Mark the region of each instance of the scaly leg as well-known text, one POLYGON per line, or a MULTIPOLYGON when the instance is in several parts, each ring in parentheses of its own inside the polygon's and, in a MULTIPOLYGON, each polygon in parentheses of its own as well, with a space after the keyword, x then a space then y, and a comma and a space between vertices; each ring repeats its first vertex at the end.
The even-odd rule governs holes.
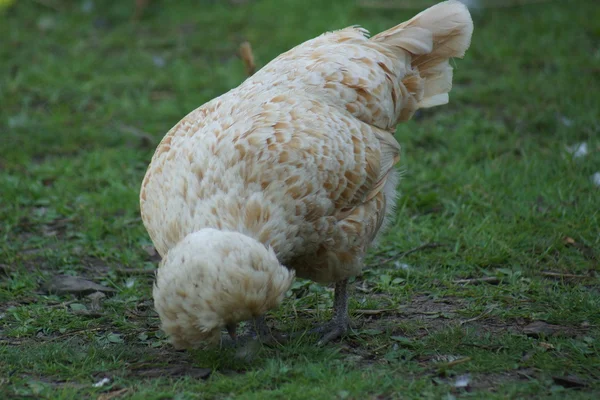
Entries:
POLYGON ((318 344, 323 345, 344 335, 348 330, 350 324, 348 310, 348 279, 346 279, 335 283, 333 316, 331 320, 327 323, 310 331, 309 333, 318 333, 322 335, 318 344))

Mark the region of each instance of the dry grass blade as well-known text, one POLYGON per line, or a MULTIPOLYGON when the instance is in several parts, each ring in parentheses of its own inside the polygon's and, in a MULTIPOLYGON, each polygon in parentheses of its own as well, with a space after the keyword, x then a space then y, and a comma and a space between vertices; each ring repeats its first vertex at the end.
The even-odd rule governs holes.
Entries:
POLYGON ((491 312, 493 308, 489 307, 491 308, 486 309, 484 312, 477 316, 476 317, 465 320, 460 321, 459 324, 461 326, 468 323, 476 321, 482 318, 491 312))
POLYGON ((439 367, 440 370, 450 368, 455 366, 461 364, 471 361, 472 358, 470 357, 466 357, 458 359, 442 364, 439 367))

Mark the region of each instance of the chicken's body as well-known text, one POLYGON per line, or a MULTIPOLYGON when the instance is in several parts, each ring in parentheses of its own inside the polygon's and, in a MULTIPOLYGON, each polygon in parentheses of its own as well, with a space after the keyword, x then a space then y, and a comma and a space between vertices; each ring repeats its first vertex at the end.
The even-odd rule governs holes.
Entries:
POLYGON ((196 346, 199 340, 217 336, 221 327, 261 315, 281 300, 295 274, 321 283, 340 282, 361 272, 363 256, 389 215, 395 198, 396 180, 394 165, 398 160, 400 148, 393 135, 397 122, 409 119, 418 108, 444 104, 451 84, 451 71, 447 57, 462 56, 470 40, 472 27, 468 13, 460 3, 452 1, 442 4, 447 15, 424 15, 369 39, 361 28, 350 28, 326 34, 302 44, 278 57, 238 87, 191 112, 168 133, 158 147, 145 177, 140 196, 143 221, 158 251, 165 259, 159 269, 154 293, 156 305, 165 329, 180 347, 196 346), (257 269, 255 260, 228 265, 223 258, 246 250, 248 261, 267 257, 261 249, 271 248, 276 257, 257 269), (450 49, 436 49, 436 24, 455 18, 445 31, 450 49), (223 236, 228 231, 250 238, 243 249, 223 236), (206 255, 204 260, 189 261, 199 253, 214 253, 221 239, 225 256, 206 255), (254 292, 252 299, 230 300, 239 284, 244 286, 245 296, 254 292), (210 246, 193 237, 199 234, 213 242, 210 246))

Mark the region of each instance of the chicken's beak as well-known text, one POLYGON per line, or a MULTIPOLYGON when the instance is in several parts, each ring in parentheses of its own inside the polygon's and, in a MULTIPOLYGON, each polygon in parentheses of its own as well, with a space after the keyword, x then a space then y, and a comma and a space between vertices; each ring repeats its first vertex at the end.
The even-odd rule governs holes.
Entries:
POLYGON ((237 337, 236 332, 237 325, 235 324, 229 324, 225 326, 228 333, 233 341, 236 341, 237 337))

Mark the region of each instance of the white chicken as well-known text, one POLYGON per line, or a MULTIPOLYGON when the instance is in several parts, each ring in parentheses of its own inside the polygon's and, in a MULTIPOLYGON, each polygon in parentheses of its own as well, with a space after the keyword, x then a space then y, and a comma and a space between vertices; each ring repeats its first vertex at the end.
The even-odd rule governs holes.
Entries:
POLYGON ((370 38, 367 31, 356 26, 321 35, 282 54, 236 88, 194 110, 170 130, 158 146, 143 181, 140 196, 141 213, 145 227, 162 258, 153 292, 154 302, 164 330, 176 348, 194 348, 205 342, 218 342, 223 327, 233 334, 239 321, 260 320, 263 315, 282 301, 295 276, 325 284, 335 283, 334 315, 332 321, 320 329, 324 343, 342 335, 348 330, 347 279, 361 273, 365 253, 383 227, 395 203, 397 177, 394 166, 399 160, 400 147, 393 135, 397 124, 410 118, 417 109, 445 104, 453 82, 449 58, 462 57, 470 44, 473 27, 468 9, 458 1, 450 0, 427 9, 410 20, 370 38))

